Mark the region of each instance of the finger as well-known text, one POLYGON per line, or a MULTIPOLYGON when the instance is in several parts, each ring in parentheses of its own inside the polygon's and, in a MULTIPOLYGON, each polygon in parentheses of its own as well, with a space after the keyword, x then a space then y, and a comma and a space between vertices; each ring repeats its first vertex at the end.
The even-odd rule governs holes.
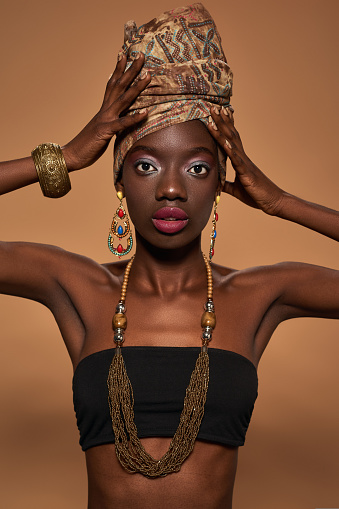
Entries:
POLYGON ((221 114, 224 116, 227 116, 231 121, 234 125, 234 111, 231 105, 227 105, 229 106, 222 106, 221 110, 221 114))
POLYGON ((211 115, 219 130, 222 132, 231 140, 233 139, 233 141, 240 137, 239 135, 230 116, 230 111, 224 107, 220 108, 220 107, 215 106, 210 109, 211 115))
POLYGON ((228 194, 233 196, 234 194, 234 182, 226 181, 225 182, 222 191, 228 194))
POLYGON ((125 92, 118 97, 110 107, 112 112, 114 112, 117 117, 126 110, 133 103, 143 90, 147 87, 151 80, 151 76, 149 72, 141 72, 141 78, 137 80, 133 86, 129 87, 125 92))
POLYGON ((234 136, 231 142, 225 134, 226 129, 224 128, 222 133, 217 125, 218 123, 220 127, 220 115, 214 114, 213 119, 211 115, 209 123, 208 122, 207 126, 210 133, 216 140, 221 146, 224 150, 226 154, 230 159, 233 167, 236 172, 240 174, 246 173, 246 168, 244 165, 244 157, 246 157, 243 151, 240 139, 236 140, 235 141, 234 136))
POLYGON ((112 88, 119 79, 123 76, 125 70, 127 59, 126 61, 126 56, 122 50, 118 53, 117 58, 117 63, 113 73, 111 73, 108 79, 104 96, 103 104, 109 98, 112 88))
POLYGON ((134 60, 127 70, 125 65, 124 72, 118 80, 117 79, 116 87, 121 89, 125 89, 130 86, 139 74, 144 64, 145 57, 142 52, 138 52, 135 57, 134 60))
POLYGON ((229 114, 230 112, 226 110, 220 109, 219 110, 215 107, 211 109, 211 115, 213 120, 216 125, 218 130, 224 135, 225 139, 228 143, 225 144, 230 148, 237 148, 241 153, 243 150, 242 143, 238 132, 234 126, 233 121, 230 120, 229 114), (228 113, 224 113, 225 110, 228 113))
POLYGON ((231 158, 233 152, 232 151, 233 147, 228 138, 227 139, 227 134, 230 138, 231 134, 225 129, 224 128, 222 133, 217 124, 219 123, 218 120, 214 121, 214 118, 211 116, 207 125, 208 129, 210 133, 213 137, 225 151, 227 155, 231 158))
POLYGON ((118 57, 118 62, 116 67, 107 84, 104 101, 111 103, 118 97, 130 86, 139 74, 142 67, 144 63, 144 54, 140 52, 137 53, 135 58, 133 62, 126 71, 127 57, 123 52, 119 52, 118 57))
POLYGON ((141 110, 133 114, 120 117, 111 123, 111 129, 112 135, 120 131, 133 127, 137 124, 146 119, 149 111, 145 108, 141 110))
POLYGON ((230 107, 225 108, 225 111, 229 113, 228 114, 232 122, 234 123, 234 112, 233 108, 229 106, 230 107))

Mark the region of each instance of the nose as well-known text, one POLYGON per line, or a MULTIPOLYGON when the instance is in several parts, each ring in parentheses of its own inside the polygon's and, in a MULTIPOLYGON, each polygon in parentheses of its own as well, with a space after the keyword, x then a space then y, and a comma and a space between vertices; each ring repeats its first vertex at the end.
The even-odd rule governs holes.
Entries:
POLYGON ((185 201, 187 200, 187 191, 185 183, 185 176, 180 171, 177 165, 171 165, 171 167, 164 168, 158 180, 156 188, 156 199, 159 201, 168 199, 172 201, 176 200, 185 201))

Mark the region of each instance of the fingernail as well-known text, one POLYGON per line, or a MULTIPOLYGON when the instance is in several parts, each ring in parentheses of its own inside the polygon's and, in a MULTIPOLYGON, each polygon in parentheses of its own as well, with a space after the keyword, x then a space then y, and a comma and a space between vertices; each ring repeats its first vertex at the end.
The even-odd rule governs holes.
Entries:
POLYGON ((222 112, 227 116, 229 116, 229 114, 225 107, 223 105, 222 110, 222 112))
POLYGON ((209 126, 213 128, 214 130, 218 130, 218 129, 211 116, 208 117, 208 122, 209 126))
POLYGON ((141 80, 145 79, 148 75, 148 72, 146 70, 142 70, 140 74, 139 75, 139 79, 141 80))
POLYGON ((118 54, 117 58, 118 62, 122 59, 123 55, 123 53, 121 50, 118 54))
POLYGON ((141 108, 143 109, 139 110, 139 114, 142 114, 147 112, 148 111, 147 108, 141 108))
POLYGON ((225 141, 224 145, 230 149, 232 149, 232 146, 228 140, 225 140, 225 141))
POLYGON ((220 115, 220 112, 218 107, 214 106, 213 109, 214 113, 217 113, 215 114, 220 115))
POLYGON ((213 117, 209 117, 209 122, 210 128, 211 126, 214 130, 218 130, 218 129, 215 123, 212 118, 213 117))
POLYGON ((135 57, 134 60, 136 60, 140 58, 141 54, 140 52, 137 52, 135 57))

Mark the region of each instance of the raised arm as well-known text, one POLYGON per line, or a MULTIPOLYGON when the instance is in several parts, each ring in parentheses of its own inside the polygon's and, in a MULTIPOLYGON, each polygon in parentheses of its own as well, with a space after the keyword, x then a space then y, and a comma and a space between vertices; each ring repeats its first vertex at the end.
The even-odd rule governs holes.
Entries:
POLYGON ((225 151, 231 161, 236 174, 234 182, 226 182, 223 191, 235 197, 251 207, 258 208, 268 214, 292 221, 333 239, 339 242, 339 212, 314 203, 309 202, 288 193, 281 189, 268 178, 248 157, 245 152, 239 134, 234 125, 233 113, 228 109, 216 110, 212 108, 211 113, 214 122, 209 124, 209 131, 225 151))
MULTIPOLYGON (((249 159, 244 150, 239 134, 235 128, 232 112, 228 110, 222 110, 218 112, 211 110, 212 121, 209 125, 209 131, 229 156, 236 174, 234 182, 226 182, 223 191, 233 196, 249 206, 260 209, 268 214, 295 222, 338 241, 339 237, 339 213, 327 208, 301 199, 291 195, 278 187, 249 159)), ((268 307, 257 331, 255 341, 256 356, 259 360, 274 330, 282 321, 297 317, 318 317, 339 319, 339 271, 319 266, 295 262, 285 262, 253 271, 253 278, 254 288, 266 288, 268 296, 267 303, 268 307)), ((247 278, 246 271, 243 277, 247 278)))
MULTIPOLYGON (((116 67, 108 81, 102 105, 99 111, 76 137, 62 148, 67 168, 69 172, 85 168, 93 164, 106 150, 113 136, 119 131, 135 125, 147 116, 147 111, 130 116, 123 116, 124 111, 150 82, 150 76, 140 72, 144 61, 144 55, 140 52, 140 57, 134 61, 131 67, 125 73, 126 59, 124 53, 119 53, 119 59, 116 67)), ((37 173, 31 156, 24 158, 0 163, 0 195, 32 184, 38 181, 37 173)))
MULTIPOLYGON (((85 332, 82 321, 83 311, 81 307, 81 297, 78 303, 76 295, 70 295, 69 284, 73 280, 73 287, 77 289, 77 295, 86 295, 87 289, 86 284, 94 278, 101 278, 102 272, 94 262, 52 246, 22 242, 0 242, 0 293, 14 295, 37 301, 47 306, 53 313, 57 321, 73 362, 77 362, 85 332)), ((147 116, 147 111, 130 116, 124 116, 124 111, 147 85, 151 77, 140 72, 144 61, 144 54, 135 60, 125 73, 126 57, 121 53, 117 65, 107 84, 102 106, 99 111, 78 135, 70 142, 62 148, 68 171, 80 170, 94 163, 106 150, 113 136, 120 130, 135 125, 147 116)), ((37 173, 31 156, 21 159, 0 163, 0 195, 39 181, 37 173)))

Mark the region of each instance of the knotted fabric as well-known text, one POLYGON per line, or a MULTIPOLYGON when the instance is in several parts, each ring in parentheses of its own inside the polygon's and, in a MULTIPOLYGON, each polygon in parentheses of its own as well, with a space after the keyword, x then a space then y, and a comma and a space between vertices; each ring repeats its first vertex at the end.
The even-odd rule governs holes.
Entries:
MULTIPOLYGON (((126 154, 136 141, 153 132, 178 123, 200 118, 206 125, 210 113, 209 108, 214 104, 231 108, 230 103, 233 76, 224 54, 219 33, 211 16, 200 2, 189 6, 178 8, 167 12, 137 28, 135 21, 129 21, 125 26, 125 41, 122 49, 127 56, 127 68, 131 65, 138 51, 145 53, 145 62, 143 68, 151 74, 152 79, 148 86, 141 93, 127 111, 128 116, 143 108, 148 108, 148 117, 136 127, 123 131, 117 135, 114 150, 114 183, 118 179, 126 154)), ((225 159, 219 150, 219 169, 221 184, 225 181, 225 159)))

